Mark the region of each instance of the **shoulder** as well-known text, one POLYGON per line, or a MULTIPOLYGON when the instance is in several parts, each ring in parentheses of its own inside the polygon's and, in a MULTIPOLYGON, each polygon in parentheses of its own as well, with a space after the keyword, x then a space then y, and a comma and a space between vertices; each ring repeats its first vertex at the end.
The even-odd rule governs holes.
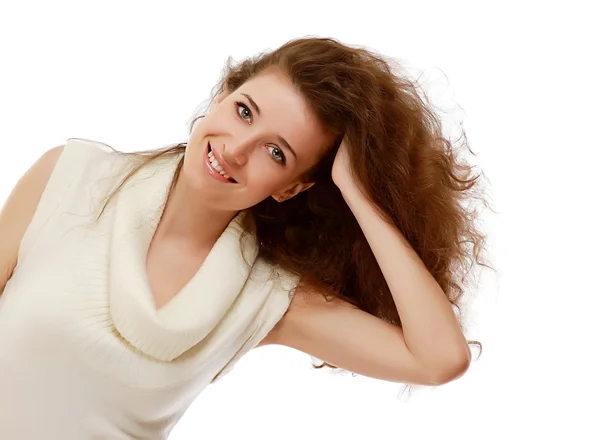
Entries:
POLYGON ((0 212, 0 293, 3 289, 17 264, 19 247, 22 239, 31 221, 50 178, 64 149, 64 144, 50 149, 45 152, 32 164, 15 185, 0 212))
POLYGON ((61 146, 54 147, 44 152, 37 160, 27 171, 21 181, 25 181, 28 179, 35 182, 37 189, 44 189, 64 150, 65 145, 59 145, 61 146))

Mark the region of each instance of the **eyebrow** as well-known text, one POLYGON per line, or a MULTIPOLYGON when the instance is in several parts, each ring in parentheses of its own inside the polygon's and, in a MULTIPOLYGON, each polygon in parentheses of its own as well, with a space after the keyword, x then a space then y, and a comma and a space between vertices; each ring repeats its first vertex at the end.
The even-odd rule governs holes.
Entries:
MULTIPOLYGON (((284 147, 290 151, 296 159, 297 161, 297 156, 295 152, 286 139, 279 135, 277 135, 277 137, 280 143, 282 143, 284 147)), ((251 97, 251 96, 245 93, 241 94, 246 97, 250 103, 250 104, 259 116, 260 116, 261 112, 259 107, 256 103, 251 97)))

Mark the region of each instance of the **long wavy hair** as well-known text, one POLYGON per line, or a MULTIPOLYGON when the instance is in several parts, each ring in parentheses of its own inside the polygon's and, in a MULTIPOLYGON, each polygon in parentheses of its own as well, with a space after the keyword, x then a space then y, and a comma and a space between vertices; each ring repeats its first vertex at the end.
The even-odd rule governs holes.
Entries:
MULTIPOLYGON (((213 89, 212 101, 221 91, 233 92, 251 78, 268 68, 278 68, 286 74, 334 141, 317 165, 306 173, 315 183, 313 187, 282 203, 269 198, 248 209, 245 227, 257 235, 260 245, 259 256, 299 276, 304 284, 313 287, 327 299, 340 298, 373 315, 401 327, 402 323, 389 288, 371 249, 355 218, 331 178, 331 167, 342 137, 347 137, 352 171, 385 220, 401 231, 445 293, 464 329, 461 300, 474 278, 474 264, 494 269, 483 259, 486 237, 479 228, 480 206, 489 206, 481 179, 483 173, 475 174, 472 166, 459 158, 459 149, 466 146, 473 155, 463 136, 464 143, 455 145, 443 135, 441 121, 416 81, 403 74, 398 63, 361 47, 352 47, 330 38, 303 38, 290 41, 277 49, 235 63, 229 59, 219 82, 213 89)), ((182 154, 187 145, 181 143, 156 150, 122 153, 143 158, 107 200, 141 167, 161 157, 182 154)), ((183 163, 183 157, 177 166, 171 190, 177 180, 183 163)), ((204 114, 196 114, 189 126, 190 135, 196 122, 204 114)), ((324 362, 320 367, 338 368, 324 362)), ((481 349, 480 342, 468 341, 481 349)))

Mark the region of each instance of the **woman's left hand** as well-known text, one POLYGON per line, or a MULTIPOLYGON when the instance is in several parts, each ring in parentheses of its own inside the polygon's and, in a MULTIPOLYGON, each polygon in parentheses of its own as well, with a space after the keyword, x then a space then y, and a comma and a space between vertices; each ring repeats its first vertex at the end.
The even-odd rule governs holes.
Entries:
POLYGON ((351 167, 349 155, 348 150, 348 143, 345 137, 344 137, 336 154, 333 165, 332 170, 332 179, 336 186, 344 185, 352 181, 351 172, 351 167))

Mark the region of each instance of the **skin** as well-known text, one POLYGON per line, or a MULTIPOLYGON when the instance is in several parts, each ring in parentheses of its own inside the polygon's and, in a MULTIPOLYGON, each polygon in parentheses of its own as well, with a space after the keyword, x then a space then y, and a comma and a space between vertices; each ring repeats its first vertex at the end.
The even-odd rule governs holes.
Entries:
POLYGON ((269 197, 288 199, 311 187, 312 183, 301 180, 301 175, 319 160, 330 140, 309 110, 305 102, 284 74, 272 68, 258 75, 230 94, 223 93, 214 100, 205 118, 200 119, 193 131, 186 150, 181 174, 168 201, 154 239, 176 242, 199 251, 209 249, 237 212, 252 206, 269 197), (228 169, 237 182, 233 184, 216 181, 207 171, 203 159, 209 141, 213 151, 220 156, 223 167, 228 169), (285 148, 278 136, 284 138, 296 154, 285 148), (260 114, 255 110, 247 96, 251 97, 260 109, 260 114))

